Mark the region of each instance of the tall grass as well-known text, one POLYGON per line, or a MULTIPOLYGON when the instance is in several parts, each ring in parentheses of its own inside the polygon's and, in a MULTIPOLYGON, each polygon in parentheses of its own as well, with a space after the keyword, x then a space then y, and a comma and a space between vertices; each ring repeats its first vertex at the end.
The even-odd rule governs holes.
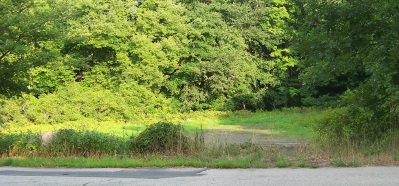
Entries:
POLYGON ((57 132, 49 143, 43 143, 41 136, 41 134, 26 133, 12 134, 5 134, 1 135, 0 142, 1 146, 0 147, 1 156, 6 157, 63 157, 76 156, 80 157, 99 156, 110 156, 127 153, 128 142, 122 138, 112 135, 99 133, 94 131, 77 131, 69 129, 65 129, 57 132))

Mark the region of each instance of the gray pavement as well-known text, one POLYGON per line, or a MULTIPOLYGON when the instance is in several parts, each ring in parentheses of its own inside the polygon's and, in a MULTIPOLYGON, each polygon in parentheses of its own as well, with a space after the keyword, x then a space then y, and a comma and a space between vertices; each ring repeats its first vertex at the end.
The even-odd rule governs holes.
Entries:
POLYGON ((399 167, 372 167, 350 168, 329 168, 305 169, 221 169, 172 168, 170 169, 150 168, 126 169, 74 169, 52 168, 28 168, 0 167, 0 186, 14 186, 37 185, 43 186, 50 185, 62 186, 73 185, 87 186, 102 185, 188 185, 226 185, 230 186, 255 185, 337 185, 392 185, 399 186, 399 167))

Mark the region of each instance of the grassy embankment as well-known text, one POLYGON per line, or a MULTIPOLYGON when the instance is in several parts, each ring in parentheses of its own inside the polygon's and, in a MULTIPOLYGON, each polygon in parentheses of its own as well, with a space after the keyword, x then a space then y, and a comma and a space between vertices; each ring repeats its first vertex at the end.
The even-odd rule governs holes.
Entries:
MULTIPOLYGON (((62 148, 51 155, 43 148, 22 146, 17 146, 9 149, 0 160, 0 166, 64 167, 178 167, 182 166, 197 167, 236 168, 245 168, 254 167, 258 168, 275 167, 317 167, 321 165, 346 166, 358 166, 368 164, 376 164, 380 163, 387 164, 397 163, 399 158, 395 151, 390 154, 384 153, 373 156, 365 156, 360 152, 356 152, 355 146, 345 144, 341 147, 336 147, 336 152, 332 152, 330 147, 326 147, 316 143, 317 134, 315 128, 317 118, 321 116, 322 112, 310 109, 290 109, 290 110, 267 112, 259 112, 253 113, 244 111, 236 112, 198 112, 170 117, 177 123, 181 123, 184 128, 184 133, 189 136, 207 137, 206 133, 215 133, 219 140, 215 140, 198 146, 198 141, 190 143, 192 147, 184 153, 155 153, 147 154, 133 153, 126 149, 133 148, 125 143, 122 150, 102 153, 101 148, 92 153, 84 152, 84 155, 74 152, 62 152, 62 148), (288 147, 272 144, 281 140, 300 141, 311 140, 309 144, 305 146, 301 143, 295 144, 288 147), (233 137, 240 136, 249 140, 238 144, 231 144, 222 135, 229 135, 234 133, 233 137), (273 143, 257 144, 261 141, 269 140, 273 143), (255 137, 260 141, 253 141, 255 137)), ((148 123, 110 123, 106 124, 96 125, 94 129, 91 124, 78 126, 80 131, 95 130, 96 133, 86 133, 86 135, 97 135, 96 139, 104 140, 108 143, 103 142, 104 146, 112 146, 112 140, 116 139, 118 143, 123 141, 128 143, 130 136, 136 136, 147 127, 148 123), (111 138, 97 137, 102 134, 111 138)), ((48 131, 55 130, 54 126, 44 125, 19 128, 2 129, 4 131, 24 132, 28 131, 48 131)), ((77 130, 76 126, 70 128, 77 130)))

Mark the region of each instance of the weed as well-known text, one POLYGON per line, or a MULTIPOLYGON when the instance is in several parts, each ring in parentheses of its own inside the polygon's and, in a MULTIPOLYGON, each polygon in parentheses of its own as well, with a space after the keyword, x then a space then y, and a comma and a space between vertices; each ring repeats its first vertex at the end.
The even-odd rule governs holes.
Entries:
POLYGON ((337 159, 339 160, 336 160, 332 162, 335 167, 346 167, 347 166, 346 162, 341 159, 337 159))
POLYGON ((357 167, 361 166, 359 162, 357 161, 350 161, 346 164, 350 167, 357 167))
POLYGON ((275 164, 276 167, 282 168, 289 167, 291 164, 286 158, 282 157, 277 157, 275 164))
POLYGON ((310 163, 306 165, 308 166, 306 167, 311 168, 319 168, 319 165, 318 164, 310 163))
POLYGON ((301 168, 318 168, 319 166, 319 165, 314 163, 310 163, 306 161, 301 157, 298 159, 297 160, 295 166, 301 168))
POLYGON ((395 161, 399 161, 399 153, 394 153, 393 156, 393 160, 395 161))
POLYGON ((340 158, 341 159, 338 159, 334 161, 332 161, 333 165, 333 166, 338 167, 359 167, 360 165, 361 164, 357 161, 346 161, 340 158))
POLYGON ((194 139, 194 144, 196 151, 201 151, 205 148, 205 144, 204 131, 202 127, 202 124, 201 127, 199 131, 197 129, 196 131, 194 139))
POLYGON ((298 160, 296 163, 296 167, 304 168, 308 166, 306 162, 302 160, 298 160))

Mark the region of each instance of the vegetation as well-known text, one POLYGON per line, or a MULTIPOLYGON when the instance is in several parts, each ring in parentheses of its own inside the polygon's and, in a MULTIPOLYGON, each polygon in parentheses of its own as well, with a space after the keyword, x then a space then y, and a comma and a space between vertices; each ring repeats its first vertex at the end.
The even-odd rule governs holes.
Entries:
POLYGON ((155 166, 159 167, 182 166, 226 168, 239 168, 294 167, 315 168, 321 166, 360 166, 364 165, 397 164, 397 152, 393 151, 398 140, 386 140, 367 149, 352 143, 348 138, 338 146, 327 141, 319 143, 320 139, 312 129, 318 124, 317 119, 324 116, 315 110, 289 109, 284 111, 262 112, 255 113, 242 111, 227 114, 222 112, 201 114, 197 112, 193 113, 186 123, 175 125, 169 122, 161 122, 141 128, 125 127, 120 135, 109 131, 107 133, 81 129, 76 130, 68 129, 60 129, 47 144, 42 137, 44 133, 37 133, 27 132, 2 134, 0 139, 1 149, 0 165, 6 166, 87 167, 142 167, 155 166), (231 134, 246 139, 238 142, 227 138, 231 134), (274 144, 280 139, 292 139, 286 144, 274 144), (208 138, 211 132, 216 132, 218 138, 208 138), (310 143, 307 139, 313 139, 310 143), (207 117, 212 115, 217 117, 207 117))
POLYGON ((188 137, 183 134, 183 130, 181 125, 174 125, 173 123, 159 122, 161 123, 152 124, 137 136, 133 142, 133 146, 143 153, 148 153, 165 152, 174 153, 184 152, 188 150, 188 137))
MULTIPOLYGON (((283 112, 279 111, 267 113, 236 112, 221 116, 225 119, 212 118, 208 117, 213 113, 204 112, 203 114, 195 113, 182 124, 176 125, 170 122, 158 122, 150 125, 138 128, 134 127, 113 125, 101 130, 75 129, 60 129, 51 133, 49 139, 45 140, 46 131, 50 131, 47 125, 35 125, 41 127, 38 132, 26 131, 11 132, 2 134, 1 143, 1 151, 4 156, 23 156, 35 153, 40 156, 45 155, 50 157, 65 156, 103 156, 122 155, 139 153, 148 154, 158 153, 173 154, 183 154, 203 148, 204 139, 204 132, 221 131, 229 133, 236 133, 242 135, 249 140, 254 137, 253 134, 260 134, 259 138, 263 139, 285 137, 295 139, 306 139, 312 137, 312 129, 303 119, 310 113, 304 114, 298 114, 295 118, 295 111, 292 110, 283 112), (120 132, 104 131, 107 129, 120 127, 120 132), (281 127, 285 124, 292 126, 290 127, 281 127), (202 118, 208 116, 207 121, 202 118), (238 115, 241 120, 236 120, 238 115), (44 152, 39 152, 39 149, 44 150, 44 152)), ((311 116, 305 121, 311 121, 311 116)), ((214 146, 220 144, 212 143, 214 146)))
MULTIPOLYGON (((202 130, 240 131, 247 134, 266 133, 291 139, 311 140, 312 144, 335 157, 361 153, 370 157, 388 152, 397 160, 397 135, 399 127, 399 64, 398 30, 399 6, 396 0, 271 0, 267 1, 249 0, 134 0, 130 1, 114 0, 70 0, 66 2, 61 0, 5 0, 0 2, 0 12, 3 17, 0 21, 0 131, 1 137, 0 152, 5 156, 40 156, 46 152, 50 156, 107 156, 131 154, 132 147, 140 153, 170 150, 188 152, 201 149, 202 130), (54 147, 42 145, 37 135, 45 131, 57 131, 59 140, 54 147), (169 141, 158 141, 165 135, 171 135, 172 147, 169 141), (175 127, 170 123, 180 123, 187 131, 175 127), (95 146, 93 141, 101 141, 105 147, 95 146), (335 151, 335 147, 344 147, 342 151, 335 151), (191 142, 190 136, 198 136, 191 142)), ((289 158, 275 156, 281 167, 295 164, 289 158)), ((358 161, 341 158, 341 164, 358 161)))

